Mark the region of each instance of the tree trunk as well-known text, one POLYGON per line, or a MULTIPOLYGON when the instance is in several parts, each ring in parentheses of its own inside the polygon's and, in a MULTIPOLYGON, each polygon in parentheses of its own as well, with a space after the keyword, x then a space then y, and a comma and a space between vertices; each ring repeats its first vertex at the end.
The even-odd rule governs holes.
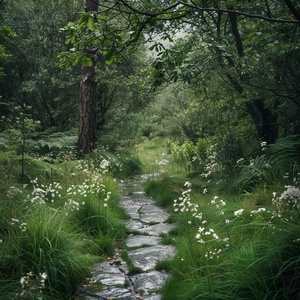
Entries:
MULTIPOLYGON (((97 129, 96 110, 97 88, 95 69, 94 65, 89 67, 85 66, 82 66, 81 78, 79 106, 79 135, 78 148, 79 152, 86 154, 90 153, 96 148, 97 140, 97 129)), ((85 0, 86 12, 98 11, 98 0, 85 0)), ((86 51, 90 51, 87 48, 86 51)))
POLYGON ((96 109, 97 85, 95 74, 95 70, 93 66, 89 67, 83 66, 82 71, 80 91, 79 116, 79 141, 78 143, 79 151, 85 154, 87 154, 91 152, 95 149, 97 141, 97 132, 96 109))
MULTIPOLYGON (((246 103, 246 107, 253 121, 257 131, 258 136, 261 140, 266 142, 270 144, 274 143, 278 137, 278 126, 277 117, 276 113, 272 112, 271 109, 266 107, 263 99, 254 99, 248 102, 245 97, 246 103)), ((221 66, 225 71, 226 76, 236 91, 243 97, 244 89, 242 83, 247 80, 247 75, 239 75, 238 74, 239 78, 235 78, 228 72, 225 69, 224 59, 222 52, 218 51, 218 55, 217 60, 221 66)), ((229 18, 231 25, 232 31, 236 45, 237 52, 240 57, 244 57, 244 49, 241 36, 238 28, 237 21, 237 17, 235 14, 229 13, 229 18)), ((230 56, 226 57, 229 67, 234 67, 236 65, 230 56)))
POLYGON ((275 143, 275 142, 278 137, 278 127, 277 118, 276 114, 272 113, 270 109, 266 108, 262 99, 256 99, 251 102, 246 103, 248 111, 254 122, 258 135, 261 140, 271 144, 275 143))

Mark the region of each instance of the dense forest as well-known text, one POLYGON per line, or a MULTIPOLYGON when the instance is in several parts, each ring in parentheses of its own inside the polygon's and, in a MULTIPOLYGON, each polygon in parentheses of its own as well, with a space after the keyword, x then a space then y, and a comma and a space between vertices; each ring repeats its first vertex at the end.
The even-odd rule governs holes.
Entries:
POLYGON ((176 300, 201 299, 300 299, 300 233, 299 229, 300 197, 300 0, 186 0, 182 1, 168 0, 0 0, 0 173, 0 299, 72 299, 87 275, 91 266, 100 255, 112 255, 115 245, 127 235, 121 220, 127 217, 118 205, 119 198, 117 180, 145 173, 158 174, 145 184, 146 191, 171 212, 178 226, 168 241, 176 244, 180 256, 164 266, 173 276, 163 289, 164 299, 176 300), (228 237, 229 248, 209 237, 208 226, 213 226, 228 237), (220 262, 214 251, 220 247, 225 253, 220 262))

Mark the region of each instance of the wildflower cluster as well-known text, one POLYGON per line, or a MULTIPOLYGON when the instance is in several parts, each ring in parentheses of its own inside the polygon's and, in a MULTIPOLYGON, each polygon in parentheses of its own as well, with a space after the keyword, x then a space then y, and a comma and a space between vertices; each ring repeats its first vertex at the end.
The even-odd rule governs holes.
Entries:
POLYGON ((206 165, 204 166, 204 170, 205 172, 201 174, 204 178, 209 179, 212 175, 213 174, 223 170, 223 166, 218 162, 217 156, 217 152, 215 150, 215 144, 208 149, 209 154, 208 156, 206 165))
POLYGON ((77 170, 81 170, 87 174, 88 174, 88 179, 86 179, 80 184, 72 184, 67 190, 67 200, 65 203, 65 207, 67 210, 66 216, 71 211, 78 211, 80 208, 80 206, 84 206, 91 196, 99 197, 98 198, 103 200, 103 206, 107 207, 109 198, 110 200, 111 192, 107 191, 105 186, 103 183, 103 173, 107 172, 109 165, 109 161, 103 159, 101 164, 100 169, 95 168, 93 164, 87 165, 81 163, 77 168, 77 170), (81 200, 86 199, 85 202, 81 200))
POLYGON ((214 257, 219 258, 219 255, 222 251, 222 249, 218 248, 220 249, 215 248, 214 250, 211 250, 205 253, 205 257, 209 259, 213 259, 214 257))
POLYGON ((27 299, 31 299, 32 295, 42 294, 45 287, 45 282, 47 278, 47 274, 44 272, 45 273, 40 273, 36 275, 32 272, 30 272, 26 274, 26 276, 21 277, 20 282, 20 283, 22 287, 22 292, 16 296, 20 297, 17 299, 27 299))
POLYGON ((18 194, 22 194, 23 191, 18 188, 14 186, 11 186, 7 192, 7 196, 10 200, 11 199, 18 195, 18 194))
POLYGON ((190 182, 186 182, 183 186, 188 188, 188 189, 182 192, 182 196, 177 199, 174 200, 174 205, 173 205, 175 213, 176 212, 181 212, 181 213, 190 211, 196 213, 198 210, 198 205, 191 202, 191 194, 190 196, 191 190, 191 184, 190 182))
POLYGON ((101 158, 101 162, 97 165, 93 162, 85 160, 82 160, 75 166, 74 171, 71 175, 75 176, 79 180, 82 176, 83 173, 85 177, 91 177, 100 176, 109 172, 111 162, 103 158, 101 158))
MULTIPOLYGON (((182 196, 174 200, 174 211, 179 213, 192 212, 192 217, 200 220, 201 225, 199 226, 195 237, 198 243, 205 245, 206 249, 205 257, 211 259, 215 258, 213 257, 219 258, 219 255, 222 251, 219 244, 225 242, 227 247, 229 245, 228 242, 229 238, 220 238, 213 228, 207 228, 207 220, 204 219, 203 213, 200 209, 199 205, 191 202, 191 183, 186 182, 184 186, 188 189, 182 192, 182 196), (215 242, 217 242, 217 247, 215 243, 215 242)), ((224 214, 223 208, 226 204, 223 200, 219 200, 218 197, 214 197, 210 204, 215 206, 218 210, 220 215, 224 214)), ((191 221, 188 221, 188 224, 191 224, 191 221)))
POLYGON ((211 200, 210 204, 216 207, 216 208, 219 212, 220 215, 224 215, 224 210, 221 208, 223 207, 227 204, 222 200, 217 199, 220 197, 216 196, 211 200))
MULTIPOLYGON (((69 211, 78 211, 80 209, 80 203, 72 199, 68 199, 65 203, 65 207, 67 211, 66 213, 66 217, 67 215, 68 217, 69 211)), ((81 204, 84 205, 85 205, 85 202, 82 202, 81 204)))
MULTIPOLYGON (((207 229, 204 227, 199 226, 196 236, 197 241, 201 244, 205 244, 208 239, 203 237, 207 236, 205 237, 211 236, 216 240, 220 239, 219 238, 219 236, 215 233, 214 229, 211 228, 207 229)), ((206 224, 207 222, 208 221, 204 220, 202 221, 202 225, 206 224)))
POLYGON ((107 207, 108 203, 109 198, 110 200, 111 192, 108 192, 107 191, 106 196, 104 199, 104 207, 107 207))
MULTIPOLYGON (((201 225, 198 229, 196 236, 198 243, 207 245, 206 246, 207 250, 205 254, 205 257, 209 259, 218 258, 219 258, 223 248, 225 247, 229 247, 229 237, 227 237, 223 238, 218 235, 213 228, 206 228, 206 224, 207 222, 206 220, 202 220, 202 224, 201 225), (208 248, 208 243, 211 243, 210 247, 214 249, 210 250, 208 248)), ((213 206, 216 210, 220 216, 224 216, 225 213, 223 209, 226 205, 225 201, 221 199, 220 200, 218 196, 216 196, 210 201, 209 205, 213 206)), ((225 220, 224 221, 225 225, 229 224, 231 222, 227 219, 225 220)))
POLYGON ((11 218, 11 223, 9 224, 13 227, 16 227, 20 229, 23 233, 24 232, 27 230, 27 223, 21 222, 20 221, 20 220, 15 218, 11 218))
POLYGON ((52 203, 57 199, 63 197, 60 193, 61 188, 62 190, 62 186, 57 182, 50 183, 48 186, 43 184, 39 184, 37 178, 31 181, 32 185, 33 183, 33 188, 34 188, 31 194, 30 199, 31 202, 37 204, 44 204, 47 202, 52 203))
POLYGON ((234 211, 234 215, 237 217, 242 215, 244 211, 244 209, 240 209, 236 211, 234 211))
POLYGON ((298 187, 294 186, 285 186, 286 190, 280 195, 278 195, 275 193, 273 193, 273 197, 272 201, 273 203, 276 207, 279 213, 281 213, 284 211, 292 212, 296 212, 299 216, 300 214, 300 190, 298 187))
POLYGON ((105 185, 101 182, 103 182, 103 180, 100 174, 95 174, 94 176, 89 179, 84 180, 82 184, 71 185, 67 190, 67 196, 76 196, 80 195, 82 197, 86 198, 92 194, 98 195, 101 194, 105 193, 105 185))
POLYGON ((266 151, 267 149, 267 142, 263 141, 262 143, 261 141, 261 149, 262 151, 266 151))

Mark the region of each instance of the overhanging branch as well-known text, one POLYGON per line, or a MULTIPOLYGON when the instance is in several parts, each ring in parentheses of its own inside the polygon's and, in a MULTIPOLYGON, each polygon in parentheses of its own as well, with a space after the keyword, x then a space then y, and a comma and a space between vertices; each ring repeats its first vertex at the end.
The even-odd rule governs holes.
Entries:
MULTIPOLYGON (((125 9, 121 12, 126 13, 131 15, 132 13, 152 17, 159 17, 164 20, 170 20, 174 19, 174 14, 182 13, 203 12, 229 13, 255 19, 261 19, 269 22, 278 23, 287 23, 300 24, 300 14, 291 3, 292 2, 288 0, 284 0, 289 10, 296 19, 276 18, 266 16, 258 14, 254 14, 232 9, 225 9, 214 7, 200 7, 195 4, 189 4, 179 1, 158 11, 144 11, 129 4, 124 0, 118 0, 117 2, 113 1, 114 7, 111 7, 112 10, 121 10, 121 4, 125 9)), ((107 1, 103 2, 100 2, 99 5, 108 8, 108 5, 104 3, 108 3, 111 1, 107 1)))

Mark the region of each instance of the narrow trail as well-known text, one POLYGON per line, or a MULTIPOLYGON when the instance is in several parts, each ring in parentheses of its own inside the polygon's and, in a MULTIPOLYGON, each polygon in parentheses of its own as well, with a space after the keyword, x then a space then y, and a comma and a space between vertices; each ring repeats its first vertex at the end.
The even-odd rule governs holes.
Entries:
POLYGON ((125 242, 129 258, 134 266, 141 269, 140 273, 133 275, 129 275, 127 263, 120 256, 119 250, 117 249, 114 257, 95 266, 92 271, 92 276, 89 283, 81 288, 81 295, 76 299, 81 300, 113 300, 117 299, 124 300, 161 300, 162 296, 158 291, 170 275, 165 272, 154 270, 155 265, 159 261, 171 258, 175 254, 175 250, 174 246, 166 245, 162 245, 161 233, 167 233, 175 226, 167 223, 168 213, 162 208, 156 205, 153 199, 146 195, 142 188, 142 184, 148 177, 146 174, 137 179, 124 181, 120 183, 122 195, 121 204, 131 218, 124 221, 126 227, 129 231, 134 233, 128 235, 125 242))

